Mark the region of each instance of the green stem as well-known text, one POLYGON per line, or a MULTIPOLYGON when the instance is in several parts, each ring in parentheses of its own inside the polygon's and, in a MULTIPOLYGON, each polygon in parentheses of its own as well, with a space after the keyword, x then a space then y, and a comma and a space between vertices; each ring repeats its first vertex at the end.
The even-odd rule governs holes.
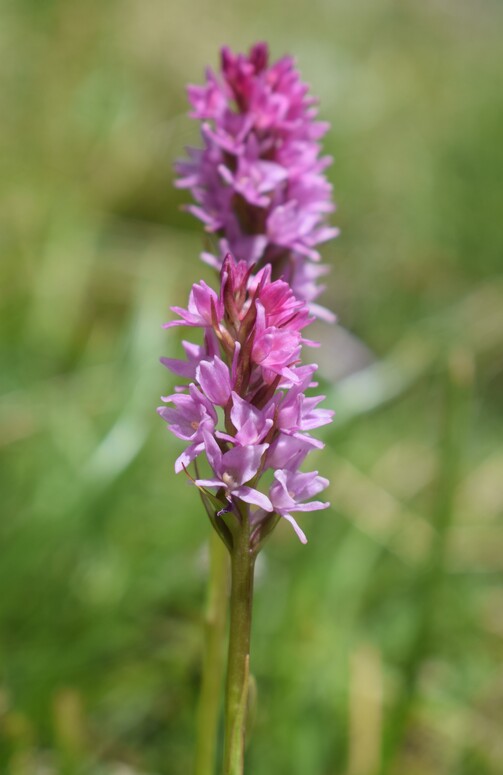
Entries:
POLYGON ((242 523, 234 535, 234 543, 231 555, 231 582, 230 627, 225 710, 225 728, 224 775, 242 775, 243 771, 249 676, 250 642, 253 592, 253 582, 255 555, 250 549, 250 530, 248 514, 243 511, 242 523))
POLYGON ((215 767, 215 757, 223 675, 225 630, 228 595, 228 550, 216 532, 212 528, 209 545, 210 559, 207 605, 205 623, 205 636, 202 673, 202 682, 198 709, 195 760, 194 775, 213 775, 215 767))

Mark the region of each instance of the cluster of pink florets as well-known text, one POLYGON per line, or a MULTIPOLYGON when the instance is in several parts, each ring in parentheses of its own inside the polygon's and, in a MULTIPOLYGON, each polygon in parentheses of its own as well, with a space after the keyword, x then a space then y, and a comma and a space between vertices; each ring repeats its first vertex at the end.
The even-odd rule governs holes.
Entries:
POLYGON ((197 203, 189 208, 220 241, 215 255, 204 253, 203 258, 219 271, 220 285, 218 293, 202 281, 192 286, 187 308, 173 307, 179 318, 165 327, 185 326, 203 329, 202 343, 184 342, 185 360, 161 359, 172 372, 185 380, 158 410, 173 434, 187 444, 174 466, 177 472, 184 470, 199 490, 213 525, 232 551, 232 518, 249 523, 250 550, 257 551, 265 537, 282 517, 291 523, 302 542, 307 541, 292 513, 324 509, 329 503, 309 500, 329 484, 317 471, 301 472, 300 468, 309 452, 324 445, 309 432, 331 421, 333 412, 318 407, 324 396, 309 396, 316 365, 301 365, 301 346, 317 344, 304 338, 303 331, 315 316, 333 317, 312 301, 321 293, 316 280, 325 273, 316 246, 338 233, 325 222, 332 209, 331 188, 322 172, 331 159, 321 156, 319 141, 328 126, 315 120, 316 109, 289 56, 269 66, 267 45, 258 43, 247 55, 234 55, 226 47, 221 51, 221 78, 208 71, 205 86, 188 88, 194 117, 202 120, 203 149, 188 149, 189 159, 178 163, 179 186, 190 188, 197 203))
MULTIPOLYGON (((324 489, 328 483, 317 471, 302 473, 298 469, 310 450, 324 446, 308 432, 331 421, 332 411, 316 408, 324 396, 308 397, 304 391, 313 386, 314 365, 299 365, 302 344, 316 344, 303 338, 302 331, 312 320, 306 302, 297 299, 285 280, 271 280, 271 266, 267 265, 254 275, 245 261, 236 262, 229 253, 224 261, 220 273, 220 289, 218 294, 203 282, 193 285, 187 309, 173 307, 180 319, 167 323, 165 327, 182 326, 202 328, 204 333, 202 345, 184 341, 186 360, 161 359, 174 374, 191 381, 163 399, 166 405, 159 408, 159 413, 174 434, 188 444, 176 462, 175 470, 180 471, 195 463, 194 484, 216 504, 215 518, 232 511, 240 518, 245 504, 252 528, 251 543, 256 548, 280 516, 290 521, 301 541, 307 540, 291 513, 325 508, 329 504, 318 501, 303 502, 324 489), (210 469, 209 475, 200 476, 198 459, 204 452, 210 469)), ((219 528, 226 529, 221 519, 219 528)))
POLYGON ((259 43, 253 47, 248 55, 235 55, 227 48, 222 48, 220 77, 208 69, 204 86, 190 86, 188 91, 193 117, 202 121, 203 148, 187 148, 188 159, 177 163, 178 187, 190 188, 197 204, 187 208, 204 223, 206 230, 218 236, 219 242, 215 255, 205 251, 201 257, 218 269, 228 251, 250 266, 261 267, 270 263, 274 277, 282 277, 289 282, 296 296, 307 301, 316 315, 331 319, 331 314, 313 302, 324 288, 317 281, 327 270, 319 264, 317 245, 336 236, 337 230, 326 224, 327 214, 334 210, 331 187, 323 173, 332 160, 321 154, 320 139, 328 129, 328 124, 316 120, 316 100, 308 95, 308 86, 301 81, 292 57, 285 57, 270 65, 267 44, 259 43))

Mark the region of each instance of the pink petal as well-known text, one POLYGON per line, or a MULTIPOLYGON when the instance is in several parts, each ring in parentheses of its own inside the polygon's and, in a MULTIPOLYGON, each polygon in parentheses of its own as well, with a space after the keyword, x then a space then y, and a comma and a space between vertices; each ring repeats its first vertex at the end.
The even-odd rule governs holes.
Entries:
POLYGON ((268 512, 273 512, 273 505, 268 497, 256 489, 245 486, 241 486, 233 491, 233 494, 237 496, 242 500, 248 503, 258 506, 268 512))

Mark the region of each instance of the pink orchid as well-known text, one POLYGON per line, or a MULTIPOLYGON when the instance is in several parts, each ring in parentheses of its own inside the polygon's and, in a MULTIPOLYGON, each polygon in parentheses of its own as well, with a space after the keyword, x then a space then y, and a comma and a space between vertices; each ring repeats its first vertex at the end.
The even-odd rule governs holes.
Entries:
POLYGON ((253 504, 268 511, 274 511, 271 502, 267 496, 254 488, 246 485, 256 475, 260 465, 262 456, 268 447, 268 444, 237 446, 224 453, 222 453, 216 441, 210 433, 205 433, 205 448, 207 457, 216 477, 208 479, 196 479, 196 485, 200 487, 222 487, 225 491, 225 497, 230 501, 232 495, 247 503, 253 504))

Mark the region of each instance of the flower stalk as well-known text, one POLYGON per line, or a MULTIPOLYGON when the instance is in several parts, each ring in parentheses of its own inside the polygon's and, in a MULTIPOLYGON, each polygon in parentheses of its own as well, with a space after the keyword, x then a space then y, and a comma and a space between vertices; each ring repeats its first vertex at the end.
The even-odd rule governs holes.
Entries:
POLYGON ((242 521, 235 533, 235 540, 231 556, 231 579, 230 624, 225 707, 225 726, 224 775, 242 775, 244 766, 244 757, 250 669, 250 644, 252 613, 254 568, 256 554, 250 547, 250 522, 247 506, 242 511, 242 521))
POLYGON ((196 775, 213 775, 219 696, 224 615, 223 568, 228 565, 221 552, 229 551, 231 571, 230 627, 225 706, 224 775, 242 775, 249 687, 250 651, 254 563, 260 548, 280 520, 288 521, 303 544, 308 540, 292 513, 324 509, 330 504, 311 499, 329 484, 317 471, 304 472, 300 469, 310 452, 324 445, 309 432, 331 421, 333 412, 317 407, 324 397, 309 395, 317 365, 301 363, 302 346, 319 346, 301 333, 316 316, 332 322, 335 316, 317 303, 324 286, 317 281, 328 271, 320 262, 318 245, 338 235, 326 218, 334 209, 331 186, 323 173, 332 160, 322 154, 320 140, 329 126, 317 119, 316 100, 310 96, 290 56, 271 63, 266 43, 258 43, 245 55, 222 48, 219 75, 207 69, 205 85, 187 88, 193 118, 201 121, 202 148, 187 148, 187 159, 177 162, 178 186, 190 190, 196 203, 188 208, 216 239, 212 251, 201 254, 204 261, 219 271, 220 287, 216 292, 202 281, 192 287, 187 308, 172 307, 178 318, 165 325, 202 329, 202 343, 182 341, 186 359, 161 358, 165 366, 183 380, 158 410, 171 432, 187 444, 175 463, 175 472, 184 471, 198 489, 213 528, 208 611, 202 693, 199 709, 196 775), (219 555, 214 542, 218 535, 222 541, 219 555))

